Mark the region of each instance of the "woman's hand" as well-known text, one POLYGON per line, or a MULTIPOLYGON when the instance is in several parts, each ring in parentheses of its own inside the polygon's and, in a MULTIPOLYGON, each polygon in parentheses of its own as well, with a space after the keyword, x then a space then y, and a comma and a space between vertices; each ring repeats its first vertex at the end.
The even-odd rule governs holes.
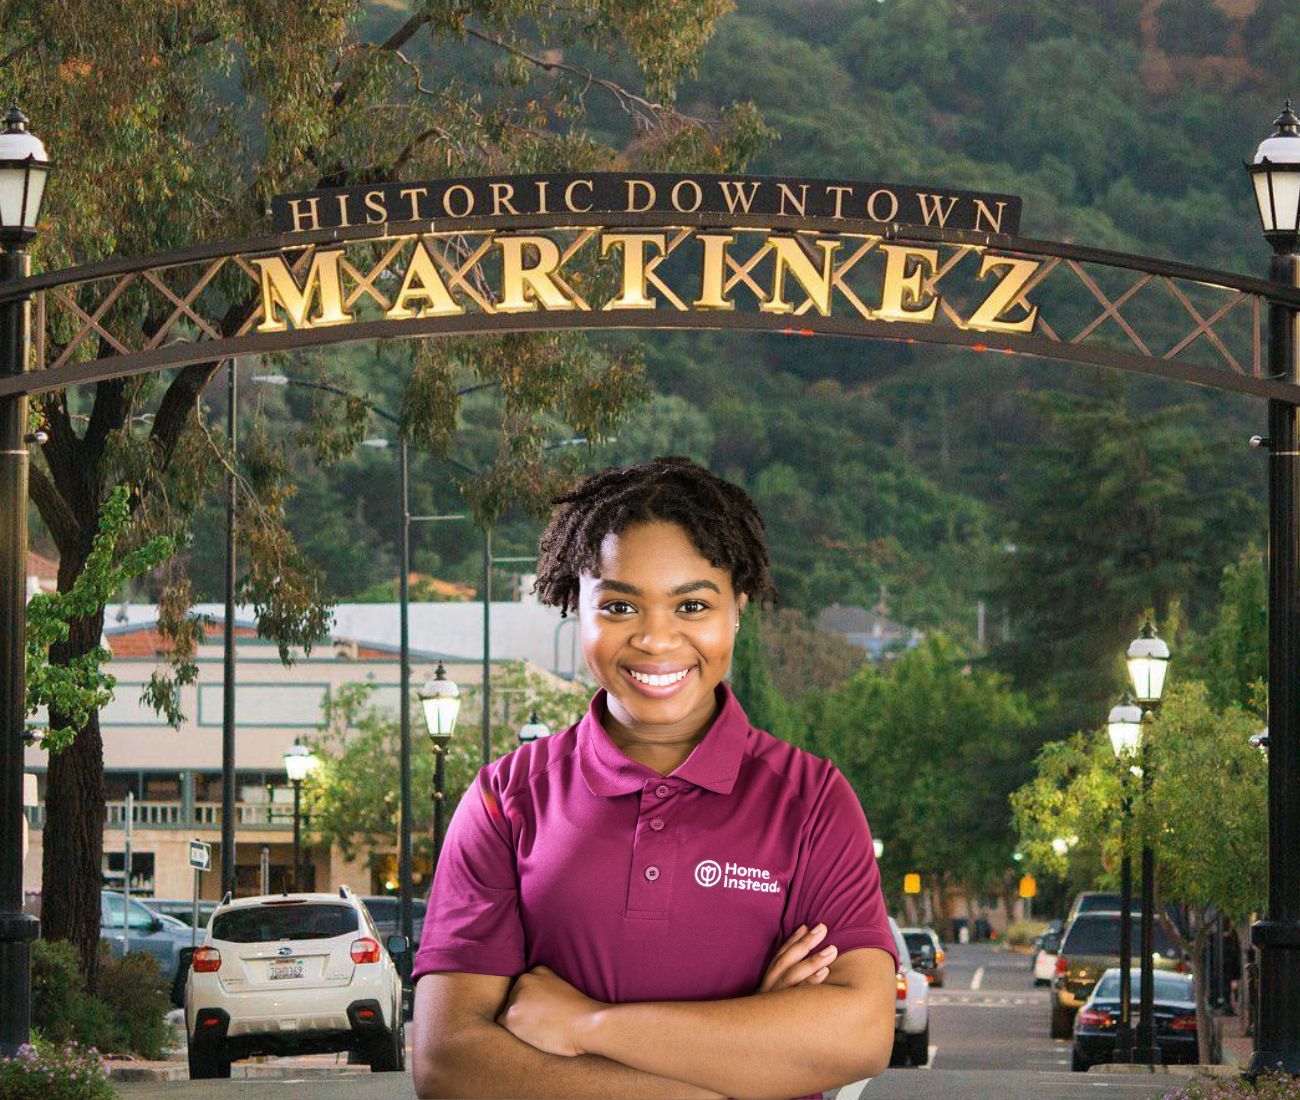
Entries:
POLYGON ((829 974, 829 967, 837 954, 834 946, 815 952, 827 932, 825 924, 818 924, 810 932, 804 924, 781 946, 770 963, 756 993, 764 993, 795 987, 802 984, 820 985, 829 974))
POLYGON ((588 997, 545 966, 537 966, 514 980, 506 1006, 495 1021, 520 1040, 543 1052, 570 1057, 585 1053, 580 1043, 581 1028, 593 1012, 606 1006, 588 997))

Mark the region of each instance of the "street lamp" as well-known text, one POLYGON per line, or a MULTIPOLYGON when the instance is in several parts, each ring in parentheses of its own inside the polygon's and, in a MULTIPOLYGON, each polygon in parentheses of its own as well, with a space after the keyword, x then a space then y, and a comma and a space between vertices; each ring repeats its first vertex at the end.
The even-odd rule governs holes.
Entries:
MULTIPOLYGON (((1254 1074, 1280 1065, 1289 1073, 1300 1074, 1300 930, 1300 666, 1295 645, 1300 629, 1295 552, 1300 541, 1300 477, 1297 408, 1285 401, 1268 400, 1269 500, 1268 605, 1269 823, 1267 908, 1263 919, 1252 926, 1252 943, 1260 952, 1260 1018, 1248 1072, 1254 1074)), ((1268 276, 1279 292, 1294 295, 1300 279, 1300 122, 1288 101, 1246 168, 1251 176, 1264 236, 1273 249, 1268 276)), ((1297 353, 1296 308, 1275 298, 1269 302, 1267 376, 1292 385, 1300 380, 1300 357, 1297 353)))
POLYGON ((294 744, 284 751, 283 760, 285 771, 294 791, 293 824, 293 851, 292 888, 294 892, 298 891, 300 883, 301 851, 300 834, 300 796, 302 783, 316 768, 318 760, 308 747, 295 740, 294 744))
MULTIPOLYGON (((1141 931, 1140 1008, 1137 1041, 1132 1057, 1139 1064, 1160 1064, 1161 1056, 1155 1037, 1154 1008, 1154 853, 1148 837, 1144 835, 1141 856, 1142 875, 1141 890, 1141 931)), ((1149 619, 1144 625, 1139 636, 1130 643, 1126 653, 1126 662, 1133 691, 1142 712, 1141 721, 1147 713, 1158 707, 1162 696, 1170 654, 1167 644, 1157 636, 1154 626, 1149 619)), ((1144 808, 1148 803, 1152 776, 1146 758, 1146 742, 1139 732, 1136 747, 1139 752, 1144 808)))
POLYGON ((459 687, 456 683, 447 679, 444 666, 439 661, 433 679, 427 681, 419 693, 427 730, 435 755, 434 828, 434 843, 433 862, 435 873, 440 854, 443 830, 444 776, 444 758, 449 741, 454 732, 461 703, 459 687))
MULTIPOLYGON (((27 436, 28 402, 25 396, 0 397, 0 513, 7 518, 0 526, 0 574, 8 580, 0 589, 0 666, 16 673, 0 677, 0 989, 0 1056, 14 1056, 30 1035, 30 944, 39 935, 39 922, 22 911, 22 862, 25 702, 24 678, 28 471, 27 436)), ((36 233, 47 177, 52 165, 42 142, 27 130, 27 118, 15 106, 6 113, 0 135, 0 288, 30 275, 30 258, 26 248, 36 233)), ((30 297, 25 295, 0 303, 0 377, 19 375, 26 370, 30 338, 30 297)))
POLYGON ((534 741, 541 737, 549 736, 551 732, 549 726, 539 720, 535 709, 531 714, 529 721, 518 730, 518 739, 521 744, 534 741))
POLYGON ((1108 717, 1108 733, 1114 755, 1121 765, 1122 860, 1121 864, 1120 947, 1120 983, 1121 987, 1120 1018, 1117 1027, 1115 1054, 1117 1062, 1126 1063, 1133 1061, 1131 1014, 1131 936, 1132 902, 1131 857, 1129 851, 1129 836, 1131 805, 1129 781, 1131 763, 1141 750, 1143 711, 1127 695, 1121 703, 1112 708, 1108 717))

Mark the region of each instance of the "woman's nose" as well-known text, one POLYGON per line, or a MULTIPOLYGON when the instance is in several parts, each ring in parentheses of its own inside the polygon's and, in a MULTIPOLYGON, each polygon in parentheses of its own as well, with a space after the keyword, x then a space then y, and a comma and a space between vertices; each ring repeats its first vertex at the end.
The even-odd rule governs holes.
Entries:
POLYGON ((670 619, 651 617, 639 624, 632 637, 632 644, 638 648, 648 652, 667 652, 677 647, 679 638, 676 626, 670 619))

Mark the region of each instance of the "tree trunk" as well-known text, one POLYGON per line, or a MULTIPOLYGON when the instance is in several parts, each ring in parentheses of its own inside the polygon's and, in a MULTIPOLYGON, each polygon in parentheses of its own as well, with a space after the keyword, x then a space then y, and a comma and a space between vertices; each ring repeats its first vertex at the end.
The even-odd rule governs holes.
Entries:
POLYGON ((1208 1009, 1205 967, 1205 950, 1211 925, 1204 919, 1204 912, 1197 914, 1197 926, 1189 947, 1192 972, 1198 1042, 1198 1061, 1202 1064, 1215 1064, 1218 1045, 1215 1020, 1208 1009))
MULTIPOLYGON (((103 755, 98 713, 92 713, 89 722, 80 729, 72 746, 50 757, 46 799, 46 820, 43 837, 41 922, 44 939, 71 941, 79 953, 87 990, 93 992, 97 986, 100 931, 100 899, 105 807, 103 755)), ((72 622, 68 640, 51 647, 50 662, 64 665, 89 652, 100 643, 103 625, 102 608, 96 615, 72 622)), ((66 724, 54 709, 49 716, 53 727, 66 724)), ((81 571, 81 563, 70 563, 73 578, 81 571)), ((61 562, 59 587, 63 587, 64 568, 61 562)))

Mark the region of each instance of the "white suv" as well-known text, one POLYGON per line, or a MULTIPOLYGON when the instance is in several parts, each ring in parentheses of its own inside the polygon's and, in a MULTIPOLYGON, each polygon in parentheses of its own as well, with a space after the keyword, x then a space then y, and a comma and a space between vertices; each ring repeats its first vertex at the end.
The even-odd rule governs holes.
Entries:
POLYGON ((345 886, 336 894, 289 894, 224 900, 214 912, 191 962, 184 1000, 190 1079, 229 1077, 231 1061, 259 1054, 278 1055, 349 1051, 378 1071, 403 1071, 406 1062, 401 977, 390 953, 400 954, 409 948, 402 936, 390 936, 385 945, 363 903, 345 886))
POLYGON ((916 1066, 923 1066, 929 1063, 929 985, 924 975, 913 968, 905 940, 896 922, 891 916, 889 923, 899 957, 899 967, 896 977, 895 1039, 890 1065, 902 1066, 910 1062, 916 1066))

